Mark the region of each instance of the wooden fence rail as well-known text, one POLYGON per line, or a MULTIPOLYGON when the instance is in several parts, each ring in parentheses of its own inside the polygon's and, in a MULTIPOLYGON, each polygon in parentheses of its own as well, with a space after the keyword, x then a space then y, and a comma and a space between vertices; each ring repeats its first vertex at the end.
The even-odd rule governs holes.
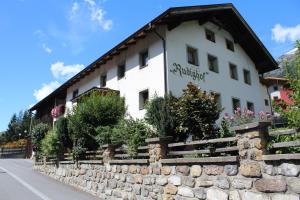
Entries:
MULTIPOLYGON (((144 164, 159 161, 164 164, 177 163, 200 163, 237 162, 241 159, 242 151, 238 140, 242 138, 251 141, 248 137, 243 135, 245 130, 249 130, 251 134, 254 128, 258 133, 255 137, 260 138, 262 148, 266 148, 264 144, 266 138, 270 141, 276 137, 281 136, 298 134, 299 130, 293 129, 274 131, 270 132, 269 134, 265 132, 266 123, 253 123, 232 128, 236 131, 237 136, 231 137, 190 141, 184 142, 172 142, 171 138, 152 138, 146 140, 147 145, 138 147, 136 154, 130 154, 128 146, 124 145, 118 147, 114 147, 107 145, 102 146, 98 151, 86 151, 83 159, 79 162, 93 162, 97 163, 108 162, 112 164, 144 164), (260 133, 266 134, 262 137, 260 133)), ((300 159, 300 152, 295 154, 275 154, 277 149, 293 147, 300 147, 300 140, 293 141, 281 142, 274 143, 269 146, 270 151, 265 150, 260 159, 269 161, 273 160, 294 159, 300 159)), ((72 153, 64 153, 62 161, 60 163, 64 164, 74 162, 72 153)), ((55 157, 48 157, 45 162, 53 162, 58 159, 55 157)), ((250 150, 246 148, 247 151, 250 150)))

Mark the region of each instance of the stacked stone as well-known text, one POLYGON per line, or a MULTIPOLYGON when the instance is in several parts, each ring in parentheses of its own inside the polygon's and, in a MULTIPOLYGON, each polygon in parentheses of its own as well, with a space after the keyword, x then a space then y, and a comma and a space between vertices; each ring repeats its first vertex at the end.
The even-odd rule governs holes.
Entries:
POLYGON ((60 164, 58 169, 56 165, 35 165, 35 169, 56 179, 90 193, 96 195, 101 199, 107 199, 111 200, 118 199, 130 200, 141 199, 150 200, 154 199, 161 200, 247 200, 299 200, 300 188, 300 167, 299 162, 289 163, 287 162, 265 163, 262 156, 265 151, 265 136, 267 133, 263 126, 259 126, 250 128, 243 127, 244 132, 237 130, 239 135, 238 142, 240 161, 235 163, 191 164, 181 165, 176 163, 168 165, 163 165, 161 159, 166 158, 166 143, 161 143, 161 139, 152 140, 149 144, 150 164, 137 164, 131 165, 125 164, 111 165, 108 163, 100 164, 96 164, 91 161, 86 161, 78 165, 74 164, 60 164), (157 144, 153 141, 157 141, 161 144, 157 144))

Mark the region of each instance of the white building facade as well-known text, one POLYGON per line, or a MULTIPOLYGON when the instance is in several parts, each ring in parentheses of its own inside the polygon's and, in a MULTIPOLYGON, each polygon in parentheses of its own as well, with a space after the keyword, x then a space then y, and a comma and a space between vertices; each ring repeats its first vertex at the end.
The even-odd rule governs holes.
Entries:
MULTIPOLYGON (((263 70, 258 64, 259 57, 248 49, 244 49, 246 41, 240 42, 243 38, 236 42, 238 36, 232 36, 232 31, 227 31, 226 27, 222 27, 212 20, 199 21, 199 16, 191 17, 186 20, 178 21, 174 20, 169 23, 162 23, 158 20, 171 20, 164 17, 172 14, 170 9, 138 31, 133 35, 134 41, 129 38, 110 51, 112 55, 105 62, 101 61, 109 56, 103 55, 95 64, 91 64, 93 71, 85 75, 81 71, 78 76, 82 74, 80 78, 73 77, 74 81, 65 86, 66 96, 66 110, 71 110, 73 106, 73 99, 94 87, 111 89, 119 91, 121 96, 125 98, 128 114, 135 118, 143 118, 145 113, 144 105, 147 100, 155 96, 162 96, 170 91, 174 96, 179 96, 188 83, 192 82, 207 92, 214 92, 218 94, 218 101, 223 108, 225 112, 232 113, 235 107, 247 108, 256 112, 263 111, 270 112, 270 104, 266 104, 269 98, 266 86, 259 82, 261 71, 270 71, 270 67, 263 70), (118 52, 118 48, 124 48, 118 52), (123 46, 130 43, 126 48, 123 46)), ((200 7, 177 8, 173 9, 174 12, 185 11, 181 16, 194 16, 196 11, 203 12, 204 8, 210 9, 215 7, 200 7), (188 9, 192 14, 185 14, 188 9)), ((224 4, 219 10, 226 9, 237 12, 231 4, 224 4)), ((272 63, 272 57, 262 49, 267 62, 272 63)), ((252 44, 260 47, 260 40, 257 44, 252 44)))

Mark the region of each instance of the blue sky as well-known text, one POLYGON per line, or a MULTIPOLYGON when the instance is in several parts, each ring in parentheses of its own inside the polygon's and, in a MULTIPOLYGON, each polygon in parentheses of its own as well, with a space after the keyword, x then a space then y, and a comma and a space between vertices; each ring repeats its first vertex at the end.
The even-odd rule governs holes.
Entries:
POLYGON ((300 16, 299 12, 300 0, 291 0, 287 1, 281 0, 253 0, 249 1, 193 0, 153 0, 149 1, 133 0, 122 1, 118 0, 66 0, 62 1, 48 0, 6 0, 1 3, 0 13, 0 131, 5 130, 12 114, 28 108, 79 70, 99 57, 115 45, 169 7, 232 2, 275 58, 292 49, 294 41, 300 37, 300 16))

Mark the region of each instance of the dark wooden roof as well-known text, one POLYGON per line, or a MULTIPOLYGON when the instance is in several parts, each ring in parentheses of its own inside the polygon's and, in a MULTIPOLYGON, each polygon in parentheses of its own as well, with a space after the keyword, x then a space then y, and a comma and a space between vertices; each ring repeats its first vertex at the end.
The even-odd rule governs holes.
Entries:
POLYGON ((68 87, 69 87, 110 60, 115 56, 119 54, 130 46, 135 44, 139 40, 145 38, 147 34, 153 31, 158 25, 167 25, 168 29, 172 30, 183 22, 191 20, 198 20, 200 25, 208 21, 212 22, 222 28, 226 29, 234 38, 235 42, 239 43, 253 61, 260 74, 273 70, 277 68, 277 63, 250 27, 240 14, 232 4, 215 4, 213 5, 192 6, 186 7, 178 7, 170 8, 138 30, 92 63, 80 72, 70 79, 41 101, 35 105, 29 110, 36 110, 42 103, 48 99, 54 98, 57 94, 63 91, 65 93, 68 87))

